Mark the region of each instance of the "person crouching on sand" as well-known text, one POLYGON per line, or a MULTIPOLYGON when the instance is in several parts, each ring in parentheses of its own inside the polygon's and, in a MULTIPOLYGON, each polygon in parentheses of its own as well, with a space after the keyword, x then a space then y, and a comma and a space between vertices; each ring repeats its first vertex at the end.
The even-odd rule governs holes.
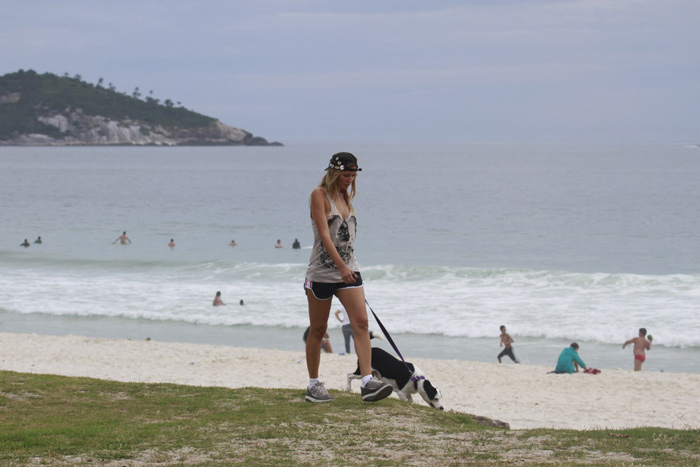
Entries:
POLYGON ((628 344, 633 344, 634 366, 634 371, 642 371, 642 365, 646 358, 645 351, 650 350, 653 339, 652 335, 647 336, 647 330, 644 328, 639 328, 639 336, 628 340, 622 346, 623 350, 628 344))
POLYGON ((579 345, 575 342, 574 342, 560 353, 554 373, 561 374, 567 373, 570 374, 579 371, 579 366, 585 369, 586 365, 585 364, 578 354, 579 345))

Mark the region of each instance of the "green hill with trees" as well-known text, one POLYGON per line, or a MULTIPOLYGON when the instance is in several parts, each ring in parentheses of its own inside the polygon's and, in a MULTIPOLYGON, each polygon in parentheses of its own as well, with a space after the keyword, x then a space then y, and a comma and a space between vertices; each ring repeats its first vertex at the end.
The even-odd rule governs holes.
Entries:
POLYGON ((32 70, 20 70, 0 77, 0 144, 153 144, 174 145, 193 144, 250 145, 266 145, 270 143, 245 131, 225 125, 216 119, 187 109, 169 99, 162 102, 152 96, 152 91, 144 98, 138 87, 130 94, 118 92, 110 82, 106 87, 102 78, 95 84, 83 81, 80 75, 71 76, 60 76, 49 73, 39 74, 32 70))

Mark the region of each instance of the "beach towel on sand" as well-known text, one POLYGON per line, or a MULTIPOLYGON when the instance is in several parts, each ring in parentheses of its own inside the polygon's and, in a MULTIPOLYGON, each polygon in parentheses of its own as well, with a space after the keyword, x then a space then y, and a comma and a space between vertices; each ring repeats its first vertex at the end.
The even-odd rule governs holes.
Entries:
POLYGON ((584 373, 596 375, 602 372, 601 371, 601 370, 594 368, 589 367, 584 370, 584 373))

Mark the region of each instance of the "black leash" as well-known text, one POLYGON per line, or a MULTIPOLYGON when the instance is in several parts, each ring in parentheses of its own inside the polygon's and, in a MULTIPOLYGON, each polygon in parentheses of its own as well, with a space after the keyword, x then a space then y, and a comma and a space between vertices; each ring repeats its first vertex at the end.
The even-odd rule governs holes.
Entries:
POLYGON ((408 365, 405 360, 401 353, 383 324, 366 299, 365 298, 365 303, 372 313, 380 328, 398 356, 399 356, 409 372, 412 376, 411 379, 416 386, 419 379, 425 379, 413 376, 413 372, 408 365))

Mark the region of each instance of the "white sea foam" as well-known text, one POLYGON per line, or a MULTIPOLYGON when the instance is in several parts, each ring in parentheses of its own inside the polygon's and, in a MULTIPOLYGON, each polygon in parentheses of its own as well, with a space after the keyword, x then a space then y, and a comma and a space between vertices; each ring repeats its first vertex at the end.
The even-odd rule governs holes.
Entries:
MULTIPOLYGON (((366 298, 382 320, 390 324, 393 332, 479 338, 494 336, 500 324, 506 324, 523 337, 554 339, 576 339, 606 343, 621 343, 638 327, 645 326, 657 336, 657 345, 676 347, 700 346, 700 337, 696 328, 697 303, 700 292, 700 275, 649 276, 622 274, 565 273, 558 271, 540 271, 387 265, 369 267, 364 270, 366 298)), ((160 262, 110 264, 99 262, 70 262, 9 270, 0 277, 0 297, 5 311, 16 313, 41 313, 56 315, 119 317, 131 319, 166 320, 215 325, 243 325, 302 327, 307 323, 307 306, 302 286, 305 264, 261 264, 218 261, 191 264, 160 262), (227 307, 212 307, 211 302, 216 291, 221 291, 227 307)), ((329 326, 338 327, 332 319, 329 326)))

